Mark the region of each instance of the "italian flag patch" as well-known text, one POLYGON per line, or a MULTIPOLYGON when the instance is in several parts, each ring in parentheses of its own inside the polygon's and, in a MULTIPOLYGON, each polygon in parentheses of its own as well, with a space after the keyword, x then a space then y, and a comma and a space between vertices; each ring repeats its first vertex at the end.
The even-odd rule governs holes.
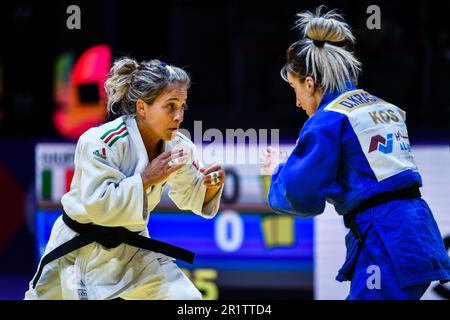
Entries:
POLYGON ((122 122, 119 126, 115 128, 108 131, 101 136, 101 140, 105 143, 110 147, 119 139, 124 137, 128 135, 128 132, 124 122, 122 122))

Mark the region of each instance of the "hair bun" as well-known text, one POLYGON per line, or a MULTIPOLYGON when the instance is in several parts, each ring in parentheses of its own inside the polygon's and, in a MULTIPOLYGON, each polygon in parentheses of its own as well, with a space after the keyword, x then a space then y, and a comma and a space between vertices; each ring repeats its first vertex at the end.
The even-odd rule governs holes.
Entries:
POLYGON ((136 60, 129 58, 123 58, 114 62, 114 64, 112 68, 111 69, 111 74, 114 75, 131 75, 133 71, 137 69, 139 66, 138 62, 136 60))
POLYGON ((342 15, 335 10, 332 10, 321 16, 321 12, 324 6, 321 6, 316 9, 316 14, 309 11, 303 12, 296 15, 298 18, 294 26, 302 33, 302 37, 312 39, 310 40, 321 42, 338 42, 347 41, 354 43, 355 39, 348 25, 344 20, 342 15))
POLYGON ((350 30, 342 15, 333 10, 321 15, 322 5, 317 9, 315 14, 308 11, 297 14, 298 18, 295 25, 302 33, 302 37, 292 44, 287 51, 287 62, 281 71, 282 78, 289 82, 288 76, 288 72, 294 75, 302 81, 309 76, 313 78, 316 85, 325 92, 344 92, 349 82, 356 84, 359 73, 361 69, 361 63, 350 50, 354 43, 355 39, 350 30))
POLYGON ((110 70, 109 75, 106 81, 104 86, 106 92, 108 96, 107 109, 112 111, 112 113, 115 113, 114 110, 116 104, 122 104, 124 105, 115 108, 126 108, 127 103, 125 98, 132 80, 132 74, 139 66, 136 60, 126 57, 116 60, 110 70))

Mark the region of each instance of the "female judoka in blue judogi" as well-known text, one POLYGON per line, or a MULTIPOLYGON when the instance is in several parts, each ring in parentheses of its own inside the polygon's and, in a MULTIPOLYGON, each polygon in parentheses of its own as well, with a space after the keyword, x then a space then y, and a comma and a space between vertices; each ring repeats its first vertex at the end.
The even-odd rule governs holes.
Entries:
POLYGON ((346 47, 355 41, 349 27, 335 10, 320 16, 320 8, 316 14, 306 12, 298 15, 297 26, 302 33, 302 38, 291 45, 287 52, 287 62, 282 71, 283 78, 295 89, 297 106, 305 110, 310 117, 304 125, 294 150, 285 164, 278 166, 273 175, 269 195, 269 206, 279 213, 296 214, 306 217, 318 215, 324 211, 326 201, 333 204, 338 214, 343 215, 345 223, 350 230, 346 237, 347 255, 346 260, 337 277, 338 281, 352 281, 348 299, 419 299, 433 280, 450 280, 450 261, 437 225, 427 204, 420 196, 421 178, 411 152, 405 120, 405 112, 396 106, 355 87, 361 64, 346 47), (379 271, 380 281, 374 288, 367 279, 373 274, 367 270, 379 271))

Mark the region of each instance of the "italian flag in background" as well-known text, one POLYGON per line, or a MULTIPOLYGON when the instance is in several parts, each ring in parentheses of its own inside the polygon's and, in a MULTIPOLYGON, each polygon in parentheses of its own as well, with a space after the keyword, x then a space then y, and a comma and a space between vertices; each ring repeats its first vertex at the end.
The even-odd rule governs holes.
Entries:
POLYGON ((64 194, 70 190, 70 186, 74 173, 74 168, 64 168, 56 167, 49 169, 42 169, 40 177, 40 200, 46 200, 59 201, 64 194))

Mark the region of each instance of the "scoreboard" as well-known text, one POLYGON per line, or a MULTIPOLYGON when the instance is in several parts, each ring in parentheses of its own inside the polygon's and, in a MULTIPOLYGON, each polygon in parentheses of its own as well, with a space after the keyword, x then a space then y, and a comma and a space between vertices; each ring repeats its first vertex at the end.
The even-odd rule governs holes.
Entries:
MULTIPOLYGON (((173 204, 168 196, 168 189, 164 190, 160 203, 150 215, 148 226, 150 237, 185 248, 195 253, 196 257, 193 265, 178 261, 177 263, 190 278, 207 299, 217 299, 223 297, 233 298, 233 292, 267 292, 266 297, 276 298, 277 292, 298 291, 310 292, 309 296, 312 297, 314 263, 313 232, 313 219, 275 214, 267 205, 266 199, 270 178, 259 174, 259 167, 255 164, 224 164, 227 176, 219 213, 214 219, 205 219, 190 212, 181 211, 173 204)), ((36 145, 36 181, 37 209, 35 219, 38 248, 37 259, 42 256, 54 221, 63 213, 60 201, 63 194, 68 191, 73 174, 73 158, 76 144, 68 143, 42 143, 36 145)), ((242 146, 254 153, 256 147, 250 146, 242 146)), ((285 150, 294 146, 284 146, 285 150)))

